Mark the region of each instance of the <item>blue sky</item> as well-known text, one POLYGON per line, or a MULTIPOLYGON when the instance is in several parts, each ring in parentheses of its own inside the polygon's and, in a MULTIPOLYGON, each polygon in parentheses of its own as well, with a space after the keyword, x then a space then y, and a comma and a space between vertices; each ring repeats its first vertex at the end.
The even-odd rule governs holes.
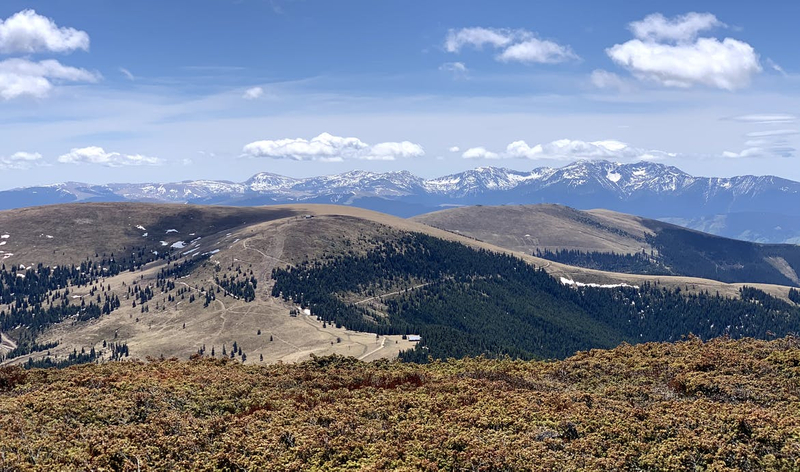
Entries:
POLYGON ((670 164, 699 175, 772 174, 800 181, 799 148, 800 82, 795 47, 800 42, 798 2, 670 2, 576 1, 544 2, 219 0, 114 2, 94 0, 36 1, 4 0, 0 5, 0 189, 72 180, 92 182, 165 181, 203 178, 241 180, 263 170, 297 177, 357 170, 409 170, 423 176, 437 176, 487 164, 525 170, 543 166, 559 166, 581 157, 629 162, 644 159, 670 164))

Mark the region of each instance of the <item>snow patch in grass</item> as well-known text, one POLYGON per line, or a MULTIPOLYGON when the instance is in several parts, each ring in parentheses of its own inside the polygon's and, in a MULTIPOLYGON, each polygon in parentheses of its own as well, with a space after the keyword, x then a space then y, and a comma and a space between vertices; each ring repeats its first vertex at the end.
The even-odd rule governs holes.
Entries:
POLYGON ((164 233, 177 233, 178 231, 179 230, 173 229, 169 229, 164 233))
POLYGON ((2 234, 4 235, 0 235, 0 239, 9 239, 10 237, 10 235, 8 234, 2 234))
POLYGON ((617 284, 607 284, 585 283, 577 282, 573 280, 564 277, 560 277, 561 284, 579 287, 607 288, 616 288, 625 287, 639 289, 639 287, 623 283, 617 284))
POLYGON ((146 231, 146 228, 141 225, 137 225, 136 228, 143 231, 146 231))
POLYGON ((177 249, 183 249, 185 246, 186 248, 186 243, 183 241, 179 241, 172 244, 171 247, 177 249))

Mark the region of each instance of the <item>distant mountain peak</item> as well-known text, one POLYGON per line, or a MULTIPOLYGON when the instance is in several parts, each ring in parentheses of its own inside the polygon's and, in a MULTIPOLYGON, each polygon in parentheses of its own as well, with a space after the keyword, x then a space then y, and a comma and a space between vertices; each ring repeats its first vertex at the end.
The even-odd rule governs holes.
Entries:
POLYGON ((449 175, 426 179, 404 170, 381 173, 363 170, 352 170, 345 173, 303 178, 293 178, 270 172, 260 172, 241 183, 212 180, 197 180, 172 183, 114 184, 99 185, 71 182, 0 192, 0 209, 79 201, 148 201, 182 203, 209 203, 239 205, 308 202, 360 204, 358 199, 370 199, 371 208, 406 216, 449 205, 525 203, 558 203, 580 208, 604 208, 657 218, 695 218, 741 211, 766 211, 800 216, 800 183, 772 176, 695 177, 676 167, 650 161, 631 163, 584 159, 559 166, 549 166, 523 171, 494 166, 482 166, 449 175))

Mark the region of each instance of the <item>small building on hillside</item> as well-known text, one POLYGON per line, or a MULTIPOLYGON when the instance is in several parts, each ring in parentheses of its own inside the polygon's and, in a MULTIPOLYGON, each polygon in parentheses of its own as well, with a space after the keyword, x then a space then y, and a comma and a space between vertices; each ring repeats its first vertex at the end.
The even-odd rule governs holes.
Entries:
POLYGON ((421 336, 419 335, 408 335, 407 337, 408 341, 414 342, 418 342, 421 341, 421 336))

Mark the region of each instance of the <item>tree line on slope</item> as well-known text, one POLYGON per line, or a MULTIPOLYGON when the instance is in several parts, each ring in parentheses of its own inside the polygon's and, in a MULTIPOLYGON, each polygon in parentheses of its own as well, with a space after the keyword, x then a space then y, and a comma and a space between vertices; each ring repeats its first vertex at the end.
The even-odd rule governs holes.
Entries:
POLYGON ((799 305, 800 305, 800 291, 796 289, 792 288, 789 292, 788 297, 790 300, 799 305))
POLYGON ((743 289, 742 298, 733 299, 705 292, 690 294, 683 290, 648 284, 638 287, 598 288, 565 286, 546 273, 513 256, 472 249, 460 244, 420 234, 408 234, 396 240, 382 243, 364 255, 344 254, 273 270, 273 294, 309 308, 325 321, 356 330, 386 334, 421 334, 422 340, 415 349, 401 354, 405 360, 424 361, 429 357, 440 358, 480 355, 538 358, 565 357, 579 350, 616 345, 623 341, 636 342, 677 340, 690 333, 706 338, 720 336, 765 338, 800 331, 800 310, 757 289, 743 289), (353 295, 366 293, 386 282, 425 282, 429 284, 382 299, 382 311, 344 301, 353 295))
POLYGON ((764 245, 724 238, 678 228, 664 227, 657 229, 655 235, 646 235, 646 242, 653 248, 648 252, 643 250, 634 254, 620 254, 604 252, 571 250, 536 250, 535 255, 550 260, 570 265, 600 270, 648 275, 677 275, 704 278, 731 283, 766 283, 793 286, 798 285, 774 267, 770 261, 779 258, 800 271, 800 248, 792 245, 764 245))
POLYGON ((648 275, 674 275, 673 271, 662 264, 652 251, 649 255, 645 250, 632 254, 621 254, 606 252, 571 250, 564 249, 560 250, 538 249, 532 254, 538 257, 572 266, 612 272, 648 275))
MULTIPOLYGON (((139 302, 143 313, 150 310, 145 304, 154 297, 158 288, 164 294, 175 289, 174 279, 189 273, 207 260, 207 255, 172 263, 178 259, 170 252, 157 253, 143 248, 134 248, 129 257, 117 257, 113 254, 96 254, 97 260, 88 259, 77 265, 46 266, 41 263, 34 267, 0 265, 0 330, 6 333, 13 332, 18 346, 3 356, 3 360, 47 350, 55 346, 51 343, 40 344, 35 339, 45 329, 52 325, 72 318, 76 321, 88 321, 110 313, 120 307, 122 303, 119 296, 111 291, 111 286, 103 283, 103 279, 139 269, 146 264, 158 259, 169 260, 167 267, 159 272, 156 287, 145 286, 141 287, 135 282, 127 288, 127 295, 123 294, 125 300, 133 298, 133 308, 139 302), (80 297, 72 294, 79 288, 90 288, 89 293, 80 297)), ((36 361, 48 366, 62 367, 85 361, 90 362, 94 360, 91 353, 77 353, 69 359, 56 361, 46 358, 36 361)), ((210 290, 206 295, 206 307, 214 298, 214 293, 210 290)), ((116 354, 112 349, 111 358, 115 358, 116 354)))

